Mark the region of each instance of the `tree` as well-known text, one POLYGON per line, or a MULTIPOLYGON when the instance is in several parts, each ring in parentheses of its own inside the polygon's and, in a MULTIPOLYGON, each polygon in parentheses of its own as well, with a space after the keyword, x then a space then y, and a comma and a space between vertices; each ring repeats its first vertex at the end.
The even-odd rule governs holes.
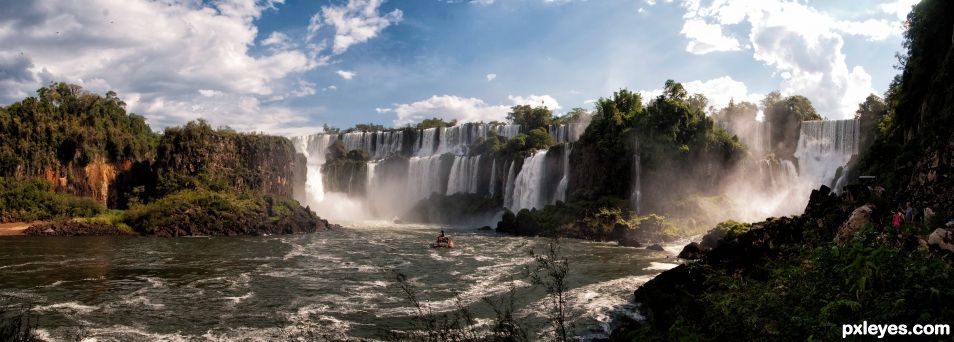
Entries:
POLYGON ((859 120, 860 130, 860 150, 866 150, 874 142, 878 135, 878 127, 882 120, 888 112, 888 107, 882 99, 876 95, 872 94, 867 97, 865 101, 859 104, 859 108, 855 114, 855 118, 859 120))
POLYGON ((762 100, 762 104, 766 122, 770 125, 772 149, 776 156, 785 159, 792 159, 795 151, 802 121, 823 120, 822 116, 815 110, 810 100, 801 95, 795 95, 783 98, 778 91, 773 91, 762 100))
POLYGON ((544 128, 551 124, 553 119, 553 112, 544 106, 532 107, 529 105, 518 105, 511 107, 511 113, 508 113, 507 118, 512 124, 520 125, 523 132, 528 132, 534 129, 544 127, 544 128))

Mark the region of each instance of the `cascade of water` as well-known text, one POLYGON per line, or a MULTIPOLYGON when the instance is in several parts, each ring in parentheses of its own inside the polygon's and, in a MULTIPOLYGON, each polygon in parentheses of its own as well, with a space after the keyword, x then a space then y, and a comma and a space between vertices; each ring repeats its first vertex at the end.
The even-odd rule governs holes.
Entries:
POLYGON ((555 195, 554 201, 566 201, 566 194, 568 185, 569 171, 569 157, 572 152, 573 144, 568 144, 564 149, 562 155, 562 176, 556 190, 555 195))
POLYGON ((314 135, 296 137, 292 139, 297 152, 305 155, 307 159, 306 170, 306 195, 308 199, 317 202, 321 202, 324 198, 323 178, 321 174, 321 167, 325 164, 327 149, 336 138, 336 135, 318 134, 314 135))
POLYGON ((441 191, 440 167, 441 159, 440 155, 423 157, 413 157, 409 159, 409 164, 407 184, 409 199, 418 200, 429 197, 432 193, 441 191))
POLYGON ((634 137, 634 143, 633 166, 634 164, 633 188, 631 196, 631 200, 633 201, 633 208, 636 213, 640 215, 641 187, 641 157, 639 149, 638 137, 634 137))
POLYGON ((513 197, 515 177, 515 171, 514 167, 515 162, 511 161, 507 175, 506 182, 504 188, 504 207, 509 208, 513 208, 513 197))
POLYGON ((548 125, 548 132, 554 139, 558 143, 576 142, 586 129, 587 124, 581 123, 570 123, 571 124, 548 125))
POLYGON ((450 173, 447 186, 447 194, 464 193, 477 193, 478 169, 481 156, 477 156, 455 156, 450 173))
POLYGON ((845 171, 851 158, 858 153, 859 143, 859 121, 855 119, 848 120, 814 121, 806 121, 801 123, 801 130, 795 156, 798 160, 798 166, 800 178, 814 187, 821 185, 827 185, 837 192, 845 180, 845 171))
POLYGON ((490 174, 489 195, 490 198, 493 198, 495 194, 495 190, 497 181, 496 170, 496 159, 495 157, 492 161, 492 165, 490 174))
POLYGON ((516 178, 513 192, 512 207, 508 208, 514 211, 518 211, 522 209, 539 208, 543 207, 545 200, 542 195, 542 188, 541 183, 545 174, 545 160, 547 151, 540 151, 524 159, 524 164, 516 178))

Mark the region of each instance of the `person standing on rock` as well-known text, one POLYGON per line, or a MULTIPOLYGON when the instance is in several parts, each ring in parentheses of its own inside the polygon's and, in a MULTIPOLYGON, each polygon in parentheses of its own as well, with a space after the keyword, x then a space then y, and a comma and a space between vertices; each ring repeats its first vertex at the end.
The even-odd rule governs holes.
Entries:
POLYGON ((930 207, 926 206, 923 210, 923 219, 926 225, 930 223, 931 217, 932 219, 935 213, 930 207))
POLYGON ((911 202, 907 202, 904 211, 904 220, 906 224, 913 224, 914 222, 914 209, 911 204, 911 202))
POLYGON ((900 209, 892 213, 892 226, 893 226, 895 230, 900 230, 902 216, 900 208, 898 208, 900 209))

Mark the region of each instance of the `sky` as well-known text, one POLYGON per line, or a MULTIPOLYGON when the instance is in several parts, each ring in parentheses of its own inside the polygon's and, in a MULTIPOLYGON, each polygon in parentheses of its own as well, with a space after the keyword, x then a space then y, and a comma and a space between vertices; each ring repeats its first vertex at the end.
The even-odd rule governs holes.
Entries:
POLYGON ((319 132, 324 124, 345 128, 362 122, 401 127, 433 116, 465 122, 503 120, 510 107, 517 104, 546 105, 560 115, 576 107, 591 109, 595 100, 622 88, 643 92, 645 103, 670 79, 683 83, 689 92, 705 94, 715 108, 724 106, 731 100, 756 102, 773 90, 807 96, 823 116, 832 119, 849 118, 868 94, 882 94, 898 71, 895 54, 901 52, 905 17, 917 0, 790 1, 780 0, 281 0, 104 0, 74 1, 46 0, 0 0, 0 106, 31 96, 38 88, 57 80, 74 83, 101 94, 113 89, 127 104, 127 110, 144 116, 155 130, 202 118, 217 126, 291 136, 319 132))

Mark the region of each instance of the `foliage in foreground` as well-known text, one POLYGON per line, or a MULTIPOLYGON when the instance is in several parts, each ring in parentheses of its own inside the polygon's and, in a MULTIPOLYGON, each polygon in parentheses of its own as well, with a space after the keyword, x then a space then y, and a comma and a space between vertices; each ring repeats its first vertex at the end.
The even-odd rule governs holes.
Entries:
POLYGON ((783 249, 784 256, 768 259, 744 271, 733 271, 704 262, 687 264, 668 277, 677 277, 681 284, 677 288, 655 289, 650 296, 641 297, 647 306, 656 308, 652 322, 632 329, 621 329, 614 337, 620 340, 670 340, 675 339, 718 340, 729 338, 747 340, 773 339, 780 340, 832 340, 841 338, 841 325, 862 323, 927 324, 938 323, 949 324, 954 317, 954 308, 947 304, 954 300, 954 275, 950 258, 933 257, 929 252, 914 247, 892 234, 887 234, 869 226, 857 235, 849 245, 842 247, 830 243, 817 246, 790 245, 783 249))
POLYGON ((8 297, 0 297, 0 341, 9 342, 28 342, 39 341, 33 333, 37 325, 37 319, 30 314, 29 308, 21 306, 12 305, 8 297))
POLYGON ((536 340, 543 336, 550 340, 561 341, 569 341, 573 336, 573 326, 568 323, 573 313, 567 305, 566 296, 569 289, 566 279, 570 271, 570 262, 561 254, 559 240, 553 240, 548 243, 542 253, 530 252, 535 262, 525 270, 526 276, 534 287, 542 288, 546 294, 545 316, 549 326, 537 332, 532 324, 515 316, 515 303, 518 296, 514 280, 511 279, 508 293, 500 298, 486 297, 481 300, 493 310, 494 314, 489 323, 479 323, 472 311, 457 297, 455 310, 444 313, 434 312, 420 297, 417 290, 404 274, 397 273, 395 279, 398 286, 405 297, 413 306, 414 312, 410 329, 400 330, 394 329, 384 333, 387 340, 400 341, 498 341, 519 342, 536 340))

